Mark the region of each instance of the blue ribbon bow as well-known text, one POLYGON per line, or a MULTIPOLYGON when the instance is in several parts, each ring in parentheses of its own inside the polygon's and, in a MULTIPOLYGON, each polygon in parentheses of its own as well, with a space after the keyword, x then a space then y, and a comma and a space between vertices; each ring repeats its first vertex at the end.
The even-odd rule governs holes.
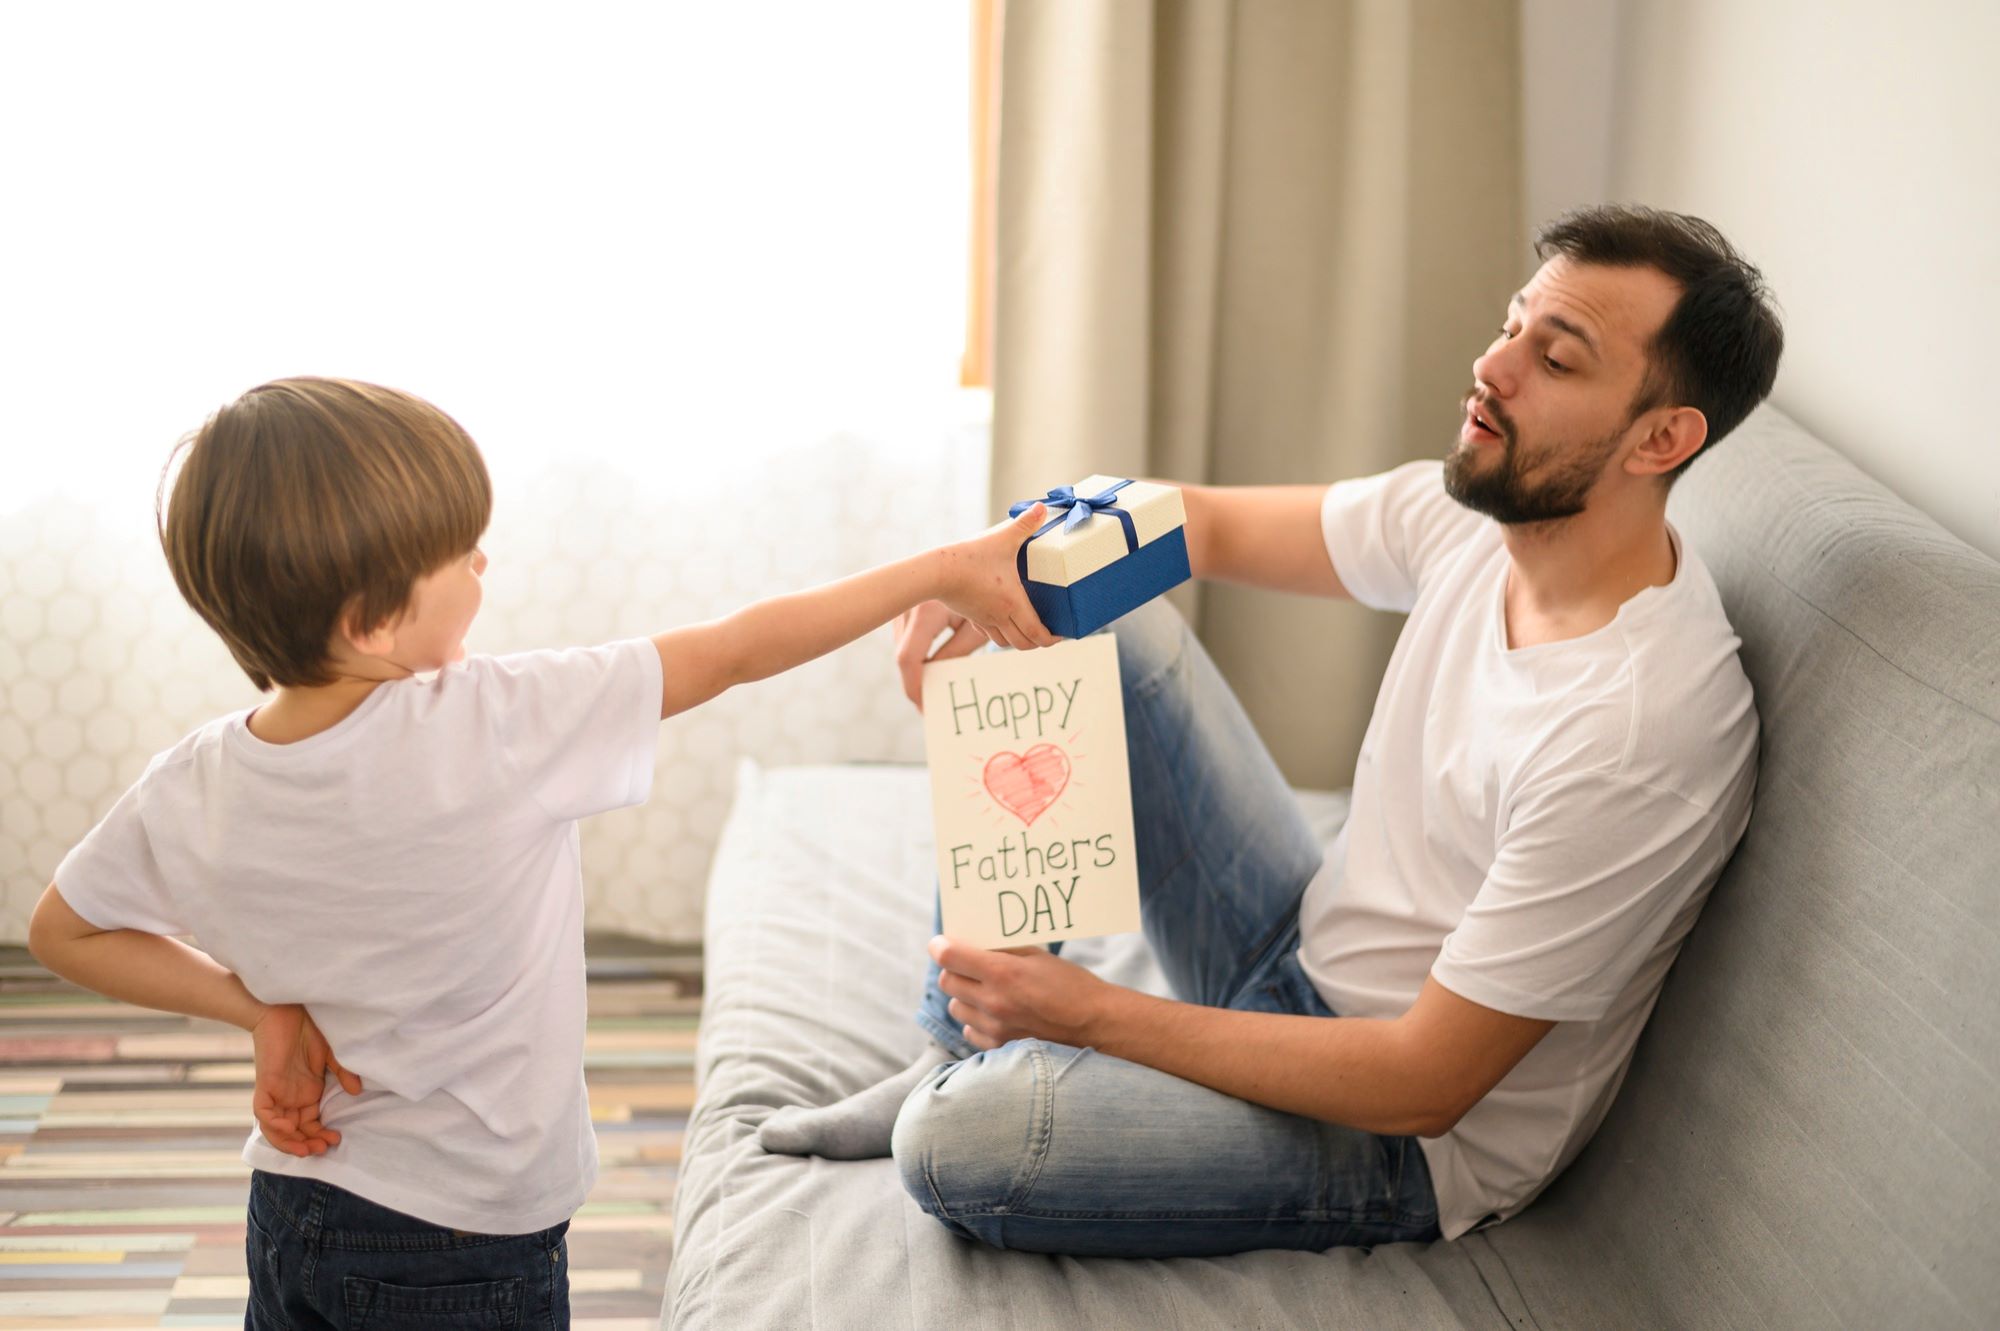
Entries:
POLYGON ((1139 545, 1134 521, 1129 511, 1117 506, 1116 493, 1133 482, 1128 478, 1093 496, 1078 496, 1073 486, 1060 486, 1050 490, 1045 497, 1012 503, 1008 511, 1010 517, 1017 517, 1040 502, 1058 514, 1021 543, 1017 553, 1017 568, 1024 585, 1028 582, 1026 563, 1027 545, 1060 524, 1067 533, 1099 511, 1108 512, 1121 521, 1129 554, 1136 551, 1139 545))

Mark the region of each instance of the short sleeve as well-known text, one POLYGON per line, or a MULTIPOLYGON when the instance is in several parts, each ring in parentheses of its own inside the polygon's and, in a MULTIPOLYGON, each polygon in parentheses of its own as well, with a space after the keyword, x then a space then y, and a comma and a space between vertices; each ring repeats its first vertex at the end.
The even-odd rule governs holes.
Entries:
POLYGON ((72 910, 99 929, 132 929, 165 936, 177 936, 195 932, 181 905, 176 902, 162 872, 142 815, 148 781, 156 769, 149 768, 147 774, 121 796, 101 821, 59 862, 54 884, 72 910))
POLYGON ((1609 775, 1595 774, 1555 779, 1521 803, 1499 845, 1494 862, 1457 929, 1446 938, 1431 974, 1453 993, 1500 1011, 1533 1019, 1590 1021, 1603 1017, 1701 881, 1727 857, 1717 816, 1673 794, 1609 775))
POLYGON ((481 662, 481 704, 507 762, 524 781, 531 797, 552 818, 564 822, 644 802, 650 793, 660 725, 662 681, 658 651, 650 639, 636 639, 600 647, 538 651, 488 658, 481 662))
POLYGON ((1357 602, 1375 609, 1406 612, 1414 605, 1428 571, 1441 555, 1470 539, 1486 520, 1454 501, 1444 488, 1440 461, 1419 461, 1370 477, 1339 482, 1329 487, 1322 505, 1322 530, 1332 562, 1344 588, 1357 602))

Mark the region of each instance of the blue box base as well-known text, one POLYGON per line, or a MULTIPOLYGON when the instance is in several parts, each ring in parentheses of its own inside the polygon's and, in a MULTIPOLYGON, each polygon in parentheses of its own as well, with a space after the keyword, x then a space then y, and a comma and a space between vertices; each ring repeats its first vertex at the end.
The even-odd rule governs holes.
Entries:
POLYGON ((1081 638, 1192 577, 1183 528, 1177 528, 1067 588, 1028 580, 1025 584, 1031 603, 1047 629, 1063 638, 1081 638))

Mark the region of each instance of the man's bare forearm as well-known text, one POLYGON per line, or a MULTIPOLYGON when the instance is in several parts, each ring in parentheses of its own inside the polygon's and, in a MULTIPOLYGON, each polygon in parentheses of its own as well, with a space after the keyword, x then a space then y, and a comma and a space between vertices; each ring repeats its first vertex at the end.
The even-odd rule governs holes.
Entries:
POLYGON ((1319 522, 1326 485, 1225 487, 1184 485, 1180 487, 1187 516, 1186 528, 1191 570, 1195 578, 1323 597, 1338 597, 1346 594, 1333 568, 1319 522))
POLYGON ((1419 1072, 1419 1064, 1398 1022, 1357 1018, 1329 1018, 1235 1011, 1161 999, 1115 987, 1087 1038, 1097 1049, 1274 1109, 1388 1135, 1434 1135, 1445 1130, 1457 1116, 1419 1072))

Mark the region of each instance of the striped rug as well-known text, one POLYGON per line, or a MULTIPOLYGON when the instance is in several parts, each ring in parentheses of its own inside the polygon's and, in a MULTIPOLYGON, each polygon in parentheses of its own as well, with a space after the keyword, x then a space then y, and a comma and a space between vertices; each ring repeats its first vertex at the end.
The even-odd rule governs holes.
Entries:
MULTIPOLYGON (((238 1153, 247 1130, 251 1078, 249 1036, 232 1028, 109 1002, 52 978, 19 949, 0 948, 0 1329, 241 1326, 247 1297, 243 1215, 249 1177, 238 1153)), ((578 1331, 655 1331, 672 1247, 671 1204, 688 1108, 701 992, 699 952, 594 936, 588 941, 589 993, 586 1076, 601 1154, 601 1177, 570 1229, 572 1315, 578 1331)))

